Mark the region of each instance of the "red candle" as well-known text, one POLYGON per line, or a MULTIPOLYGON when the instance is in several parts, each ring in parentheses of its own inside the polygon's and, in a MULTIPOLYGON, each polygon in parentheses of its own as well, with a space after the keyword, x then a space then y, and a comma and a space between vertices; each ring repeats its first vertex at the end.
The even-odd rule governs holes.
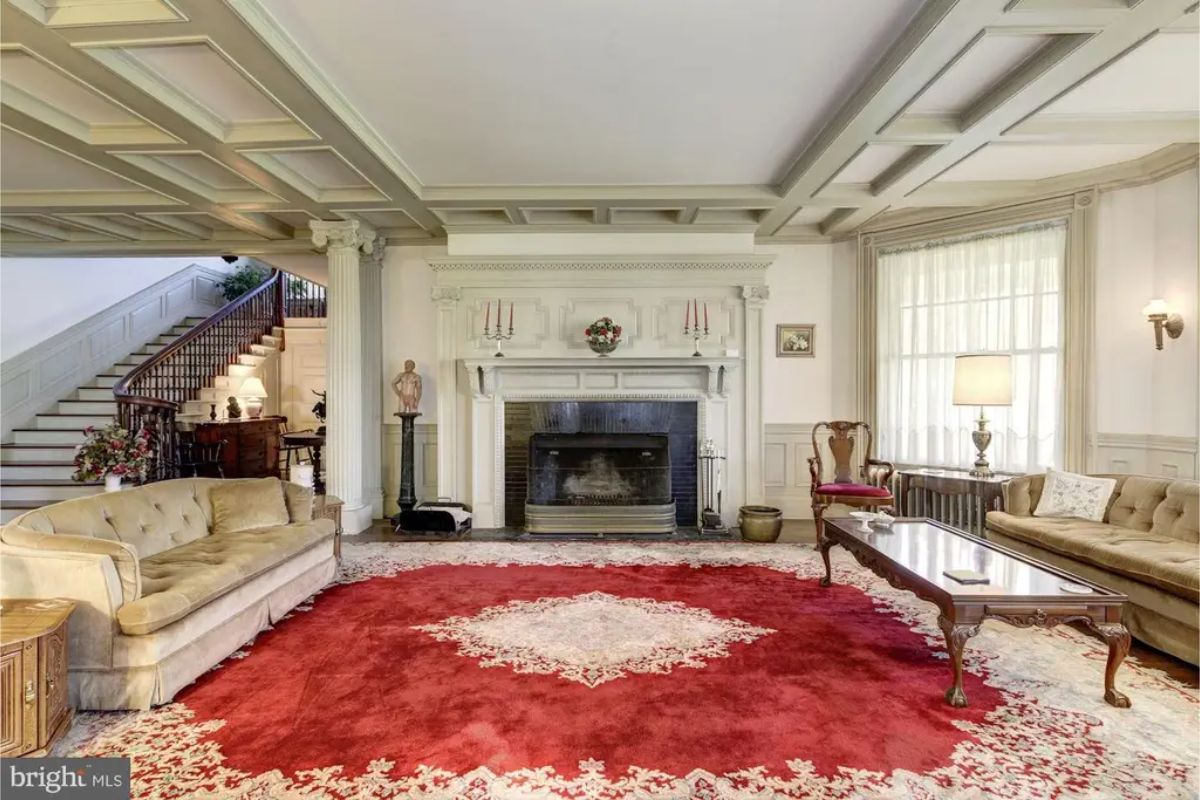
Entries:
POLYGON ((490 301, 488 301, 487 306, 485 322, 485 334, 489 331, 490 327, 490 301))
POLYGON ((510 308, 509 321, 508 325, 510 334, 512 333, 513 325, 513 308, 514 304, 510 299, 510 308))
POLYGON ((698 301, 693 297, 693 303, 694 329, 698 328, 700 320, 699 317, 699 312, 698 301))
POLYGON ((709 325, 708 320, 707 301, 704 305, 704 329, 707 334, 709 325))
POLYGON ((684 327, 685 333, 689 326, 690 320, 691 304, 685 301, 685 323, 684 327))

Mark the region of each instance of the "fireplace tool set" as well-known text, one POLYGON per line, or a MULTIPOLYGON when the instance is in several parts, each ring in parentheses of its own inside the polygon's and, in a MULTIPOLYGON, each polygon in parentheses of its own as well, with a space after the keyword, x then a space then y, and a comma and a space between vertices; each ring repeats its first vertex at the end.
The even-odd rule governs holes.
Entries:
POLYGON ((700 528, 702 534, 723 534, 729 530, 722 524, 722 474, 726 457, 716 448, 712 439, 706 439, 699 452, 701 503, 703 509, 700 516, 700 528))

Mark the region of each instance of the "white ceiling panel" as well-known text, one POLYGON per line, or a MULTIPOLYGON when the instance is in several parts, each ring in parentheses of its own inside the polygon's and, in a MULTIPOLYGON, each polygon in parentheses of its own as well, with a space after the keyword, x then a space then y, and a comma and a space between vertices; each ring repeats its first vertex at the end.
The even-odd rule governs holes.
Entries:
POLYGON ((1119 163, 1143 157, 1160 148, 1158 144, 1124 145, 1101 144, 1097 145, 1053 145, 991 144, 965 159, 939 176, 937 181, 980 181, 1035 180, 1119 163))
POLYGON ((18 191, 85 191, 126 190, 137 187, 120 177, 32 139, 5 130, 0 141, 0 188, 7 192, 18 191))
POLYGON ((1103 114, 1184 112, 1200 110, 1200 37, 1193 32, 1161 33, 1128 53, 1045 108, 1043 114, 1103 114))
POLYGON ((863 79, 920 5, 919 0, 739 0, 520 0, 498 3, 445 0, 308 2, 304 0, 265 0, 264 7, 424 185, 534 184, 755 184, 776 181, 832 112, 863 79))
POLYGON ((216 51, 205 43, 137 46, 125 51, 227 120, 257 120, 281 118, 286 116, 283 110, 216 51))
POLYGON ((1053 38, 1043 35, 986 35, 978 40, 917 97, 907 110, 912 113, 960 113, 966 110, 972 102, 1002 80, 1053 38))
POLYGON ((59 107, 64 112, 90 123, 126 124, 142 122, 139 118, 42 61, 24 52, 10 50, 0 53, 0 78, 6 86, 11 86, 59 107))

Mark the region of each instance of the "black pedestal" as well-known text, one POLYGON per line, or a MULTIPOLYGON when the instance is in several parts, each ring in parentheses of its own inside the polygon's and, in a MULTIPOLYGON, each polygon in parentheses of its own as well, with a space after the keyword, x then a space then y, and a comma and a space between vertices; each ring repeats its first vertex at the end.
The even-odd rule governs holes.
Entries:
POLYGON ((417 499, 415 493, 415 419, 421 415, 419 412, 401 412, 394 414, 402 421, 401 466, 401 473, 398 497, 398 504, 401 512, 409 511, 416 505, 417 499))

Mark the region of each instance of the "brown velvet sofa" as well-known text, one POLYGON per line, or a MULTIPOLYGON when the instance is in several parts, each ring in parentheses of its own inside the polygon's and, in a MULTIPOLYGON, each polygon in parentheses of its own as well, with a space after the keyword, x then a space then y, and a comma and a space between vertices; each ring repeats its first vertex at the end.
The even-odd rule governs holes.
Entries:
POLYGON ((170 701, 176 693, 326 585, 335 573, 333 521, 313 518, 312 490, 271 479, 232 481, 192 478, 155 483, 123 491, 66 501, 23 514, 0 529, 0 597, 46 598, 65 597, 78 603, 69 624, 69 686, 73 704, 85 710, 143 709, 170 701), (255 497, 279 498, 286 504, 286 523, 233 531, 214 532, 214 488, 232 484, 250 484, 255 497))
POLYGON ((1102 523, 1079 519, 1033 516, 1044 485, 1045 475, 1030 475, 1012 479, 1005 487, 1005 511, 989 511, 986 522, 988 539, 1067 570, 1127 595, 1130 601, 1123 618, 1134 636, 1152 646, 1194 664, 1200 664, 1200 483, 1137 475, 1103 475, 1117 480, 1102 523))

